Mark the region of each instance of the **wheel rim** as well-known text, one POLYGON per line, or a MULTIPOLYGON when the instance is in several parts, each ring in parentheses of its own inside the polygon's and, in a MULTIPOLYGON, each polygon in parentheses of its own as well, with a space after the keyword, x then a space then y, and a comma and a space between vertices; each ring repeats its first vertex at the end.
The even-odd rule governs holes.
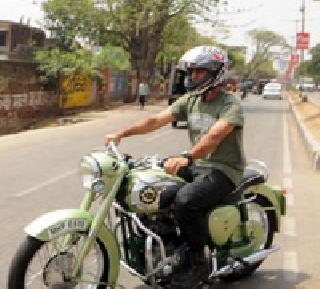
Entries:
POLYGON ((259 249, 264 249, 266 245, 268 240, 269 230, 269 224, 268 217, 267 213, 262 206, 256 203, 252 202, 247 204, 248 216, 249 220, 253 220, 257 221, 262 225, 264 232, 264 236, 262 244, 259 247, 259 249))
POLYGON ((70 276, 75 263, 76 257, 79 256, 80 248, 84 241, 84 235, 76 234, 74 237, 75 242, 67 248, 64 248, 63 244, 66 236, 59 237, 43 244, 37 251, 30 262, 26 271, 25 278, 25 289, 46 289, 50 288, 81 289, 96 289, 103 275, 104 263, 104 255, 100 248, 99 244, 96 241, 85 259, 80 271, 79 275, 76 280, 71 280, 70 276))

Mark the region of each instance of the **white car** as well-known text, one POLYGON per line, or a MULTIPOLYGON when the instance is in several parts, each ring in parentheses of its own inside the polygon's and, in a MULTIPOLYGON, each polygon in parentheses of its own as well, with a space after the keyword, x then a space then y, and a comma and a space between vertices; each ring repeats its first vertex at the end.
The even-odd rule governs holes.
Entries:
POLYGON ((273 83, 268 83, 264 86, 263 93, 263 98, 266 99, 282 99, 282 86, 280 83, 272 82, 273 83))

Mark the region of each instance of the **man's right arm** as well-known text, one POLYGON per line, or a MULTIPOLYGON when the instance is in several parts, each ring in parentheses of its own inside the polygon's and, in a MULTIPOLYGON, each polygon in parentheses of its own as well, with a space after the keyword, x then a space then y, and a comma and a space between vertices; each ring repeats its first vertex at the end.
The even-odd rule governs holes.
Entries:
POLYGON ((175 120, 170 110, 168 109, 157 114, 156 114, 149 117, 144 120, 137 122, 130 126, 113 134, 107 135, 104 138, 105 145, 106 144, 111 141, 113 141, 117 143, 119 143, 122 138, 131 136, 135 135, 144 134, 148 133, 160 128, 165 125, 170 123, 175 120))

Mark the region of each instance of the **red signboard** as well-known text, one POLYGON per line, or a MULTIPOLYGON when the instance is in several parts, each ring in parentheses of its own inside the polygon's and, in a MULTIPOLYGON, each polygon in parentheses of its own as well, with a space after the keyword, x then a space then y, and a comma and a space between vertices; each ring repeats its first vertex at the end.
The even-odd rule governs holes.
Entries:
POLYGON ((293 65, 297 65, 299 62, 299 54, 292 54, 291 57, 290 63, 293 65))
POLYGON ((297 33, 296 42, 296 48, 299 49, 308 49, 309 47, 310 37, 310 33, 297 33))

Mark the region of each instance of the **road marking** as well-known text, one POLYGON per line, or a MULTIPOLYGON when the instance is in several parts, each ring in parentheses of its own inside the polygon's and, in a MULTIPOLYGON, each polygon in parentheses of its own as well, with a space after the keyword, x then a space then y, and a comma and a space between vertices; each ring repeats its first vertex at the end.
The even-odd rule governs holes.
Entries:
POLYGON ((283 234, 284 234, 291 237, 296 237, 296 221, 294 217, 288 217, 288 216, 282 219, 283 230, 283 234))
POLYGON ((165 130, 165 131, 158 133, 148 138, 146 138, 146 141, 149 142, 162 137, 165 135, 172 133, 172 130, 165 130))
POLYGON ((284 252, 283 263, 283 276, 284 280, 291 282, 295 282, 297 280, 299 271, 298 261, 297 254, 296 252, 284 252))
POLYGON ((291 193, 287 193, 286 197, 287 203, 287 205, 292 207, 293 205, 294 207, 295 202, 294 195, 291 193))
POLYGON ((292 167, 290 154, 289 141, 289 134, 287 120, 287 116, 284 112, 283 117, 283 171, 284 175, 291 175, 292 171, 292 167))
POLYGON ((61 180, 74 174, 77 173, 78 170, 73 170, 69 172, 50 179, 40 184, 23 191, 14 195, 15 198, 23 197, 27 195, 29 195, 49 185, 61 180))
POLYGON ((283 178, 283 187, 287 189, 292 189, 293 187, 293 182, 292 178, 288 177, 284 177, 286 178, 283 178))

